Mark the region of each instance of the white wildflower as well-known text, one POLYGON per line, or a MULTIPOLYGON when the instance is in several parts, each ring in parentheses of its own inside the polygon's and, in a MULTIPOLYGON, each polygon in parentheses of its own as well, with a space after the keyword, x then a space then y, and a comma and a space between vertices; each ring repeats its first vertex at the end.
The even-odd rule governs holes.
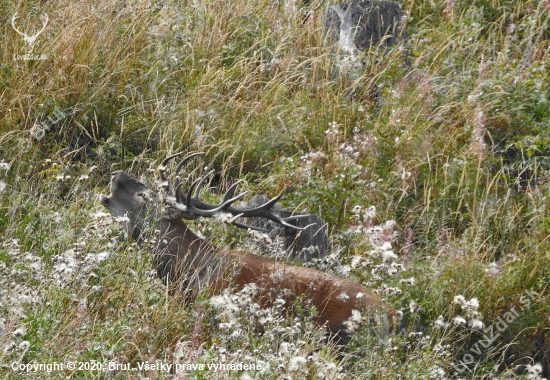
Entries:
POLYGON ((374 206, 370 206, 370 207, 366 209, 363 213, 363 219, 365 222, 369 222, 373 220, 375 218, 376 214, 376 207, 374 206))
POLYGON ((466 324, 466 320, 462 317, 460 316, 456 316, 458 317, 453 318, 453 323, 457 325, 461 326, 466 324))
POLYGON ((210 298, 209 302, 212 306, 216 308, 220 308, 224 307, 227 301, 225 296, 219 295, 211 298, 210 298))
POLYGON ((360 312, 359 311, 354 309, 353 311, 352 309, 352 315, 349 320, 353 321, 357 323, 361 323, 363 320, 363 318, 360 312))
POLYGON ((13 351, 17 346, 17 344, 13 341, 12 341, 6 345, 3 350, 5 353, 11 351, 13 351))
POLYGON ((364 258, 360 256, 354 256, 352 259, 350 264, 351 268, 356 268, 360 265, 361 265, 364 260, 364 258))
POLYGON ((391 296, 392 295, 397 295, 402 294, 402 290, 400 288, 394 287, 386 287, 383 289, 386 294, 391 296))
POLYGON ((434 378, 440 379, 441 378, 445 378, 446 374, 446 372, 440 367, 436 365, 435 364, 432 368, 431 366, 431 377, 434 378))
POLYGON ((383 243, 380 248, 383 251, 391 251, 393 248, 391 242, 386 241, 386 242, 383 243))
POLYGON ((343 277, 347 277, 349 274, 351 270, 351 266, 347 265, 344 265, 339 268, 338 269, 339 274, 343 277))
POLYGON ((441 314, 436 320, 434 323, 434 326, 437 328, 441 328, 449 326, 447 325, 449 324, 445 322, 443 317, 441 314))
POLYGON ((363 322, 364 318, 358 310, 352 310, 352 314, 349 319, 344 322, 344 324, 346 327, 346 331, 349 332, 353 332, 357 330, 359 328, 361 323, 363 322))
MULTIPOLYGON (((395 269, 398 272, 402 272, 404 271, 404 267, 403 264, 399 264, 399 263, 394 262, 391 264, 391 268, 395 269)), ((413 278, 412 280, 414 280, 413 278)))
POLYGON ((297 356, 295 357, 294 357, 289 360, 288 369, 290 372, 295 371, 297 371, 306 364, 307 360, 303 357, 301 356, 297 356))
POLYGON ((339 300, 344 301, 344 302, 349 300, 349 296, 344 292, 341 293, 341 294, 336 297, 339 300))
POLYGON ((282 342, 279 347, 279 354, 288 354, 289 352, 289 343, 287 342, 282 342))
POLYGON ((270 276, 273 281, 275 283, 283 281, 285 279, 285 275, 283 271, 281 270, 276 270, 272 272, 270 276))
POLYGON ((526 368, 529 375, 534 375, 538 376, 542 371, 542 365, 538 363, 537 363, 533 365, 527 365, 526 368))
POLYGON ((386 250, 382 252, 381 255, 383 262, 393 261, 394 260, 398 258, 398 256, 392 251, 394 250, 386 250))
POLYGON ((14 331, 13 331, 12 335, 16 338, 20 338, 21 337, 26 333, 26 329, 22 328, 19 328, 14 331))
POLYGON ((468 304, 469 304, 469 308, 471 308, 473 310, 477 310, 479 307, 479 302, 478 298, 474 297, 475 298, 471 298, 468 304))
POLYGON ((456 304, 461 305, 459 306, 463 307, 468 304, 467 303, 465 297, 461 295, 458 295, 454 297, 453 303, 456 304))
POLYGON ((107 213, 103 212, 96 212, 91 215, 95 220, 98 220, 107 218, 111 218, 111 215, 107 213))
POLYGON ((492 276, 497 276, 501 274, 502 272, 498 263, 494 262, 487 264, 484 270, 486 273, 492 276))
POLYGON ((281 307, 283 307, 286 303, 286 301, 285 300, 281 298, 277 298, 274 303, 274 306, 281 307))
POLYGON ((219 213, 216 215, 216 219, 220 220, 222 224, 231 224, 232 216, 231 214, 227 213, 219 213))
POLYGON ((483 327, 483 323, 481 320, 477 319, 473 319, 469 321, 469 324, 471 328, 481 330, 483 327))
POLYGON ((393 230, 393 229, 397 223, 395 220, 389 220, 385 222, 384 227, 385 230, 393 230))

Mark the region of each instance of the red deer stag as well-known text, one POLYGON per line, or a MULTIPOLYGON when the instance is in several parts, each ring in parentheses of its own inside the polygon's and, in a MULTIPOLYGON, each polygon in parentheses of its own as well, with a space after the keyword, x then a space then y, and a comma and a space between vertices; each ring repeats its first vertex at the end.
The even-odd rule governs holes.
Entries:
POLYGON ((169 184, 165 174, 167 162, 180 154, 175 154, 165 159, 159 168, 162 181, 157 195, 150 188, 122 171, 112 172, 111 196, 100 195, 101 202, 114 216, 119 218, 126 232, 142 245, 147 244, 151 251, 154 265, 160 277, 172 293, 178 292, 187 300, 192 300, 202 289, 207 288, 210 294, 219 294, 226 288, 233 286, 239 290, 249 283, 257 286, 256 301, 264 307, 269 306, 278 297, 283 298, 287 307, 291 308, 297 296, 302 296, 317 308, 316 322, 320 325, 325 325, 339 344, 348 344, 352 331, 363 318, 360 313, 369 320, 379 324, 385 332, 393 325, 395 311, 370 290, 354 282, 333 276, 315 269, 289 265, 247 252, 223 249, 201 238, 189 229, 183 221, 206 217, 221 216, 227 222, 241 228, 251 227, 236 221, 240 217, 262 217, 291 228, 297 228, 288 222, 297 217, 281 218, 270 211, 283 192, 257 208, 241 209, 232 207, 233 203, 245 196, 247 192, 234 196, 235 189, 242 180, 237 182, 229 188, 218 205, 210 205, 198 199, 200 191, 212 172, 194 182, 185 196, 181 191, 181 184, 178 176, 181 169, 190 159, 201 153, 194 153, 183 159, 176 167, 173 184, 169 184))

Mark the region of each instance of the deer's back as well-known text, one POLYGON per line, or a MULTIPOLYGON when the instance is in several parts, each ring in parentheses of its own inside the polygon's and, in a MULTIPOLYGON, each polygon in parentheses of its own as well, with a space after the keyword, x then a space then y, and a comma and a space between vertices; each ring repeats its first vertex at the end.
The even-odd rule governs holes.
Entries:
POLYGON ((228 251, 228 256, 233 260, 239 263, 239 267, 232 280, 237 289, 254 282, 258 288, 257 302, 264 306, 270 305, 278 298, 284 299, 287 307, 291 307, 297 297, 304 296, 306 301, 310 301, 316 307, 318 314, 318 322, 321 326, 326 322, 331 332, 335 333, 346 329, 346 322, 352 318, 353 313, 361 313, 365 316, 378 315, 388 323, 388 319, 393 318, 393 310, 384 303, 381 298, 370 290, 354 282, 334 276, 328 274, 315 269, 290 265, 274 261, 267 258, 240 251, 228 251))

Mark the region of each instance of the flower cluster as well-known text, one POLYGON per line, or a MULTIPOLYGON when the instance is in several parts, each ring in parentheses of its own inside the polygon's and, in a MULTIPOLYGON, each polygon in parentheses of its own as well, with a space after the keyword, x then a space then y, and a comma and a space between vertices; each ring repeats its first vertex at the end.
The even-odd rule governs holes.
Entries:
MULTIPOLYGON (((359 205, 352 207, 352 220, 356 223, 350 226, 347 233, 353 236, 357 236, 358 240, 355 244, 359 247, 368 246, 372 248, 364 253, 366 254, 353 256, 350 262, 350 270, 358 270, 364 268, 369 269, 373 281, 381 282, 385 277, 400 276, 405 270, 404 264, 398 262, 399 257, 394 250, 394 243, 398 235, 395 229, 396 221, 390 220, 380 225, 373 225, 373 221, 376 216, 376 208, 372 206, 365 208, 359 205)), ((380 288, 375 290, 378 294, 393 295, 402 294, 402 290, 397 287, 391 287, 382 283, 380 288)), ((400 283, 407 286, 412 286, 415 282, 415 278, 411 277, 407 279, 400 279, 400 283)))
POLYGON ((338 152, 351 158, 355 160, 356 159, 367 154, 369 152, 374 152, 378 141, 376 137, 372 135, 357 134, 353 138, 353 140, 349 141, 345 141, 339 144, 338 148, 338 152))
MULTIPOLYGON (((322 176, 329 176, 331 180, 327 184, 328 187, 335 186, 334 180, 347 183, 353 180, 353 186, 357 186, 366 185, 370 172, 361 164, 365 157, 374 155, 377 145, 377 138, 370 134, 364 134, 360 133, 358 128, 354 128, 354 135, 352 139, 346 139, 338 124, 334 122, 330 122, 325 132, 326 150, 318 150, 309 152, 301 156, 297 161, 298 167, 296 170, 297 177, 307 182, 314 178, 318 179, 322 176)), ((377 184, 373 182, 369 186, 373 187, 377 184)))
MULTIPOLYGON (((300 377, 307 374, 315 373, 316 378, 324 379, 333 378, 342 378, 343 374, 337 360, 323 352, 317 352, 311 348, 322 344, 326 346, 324 329, 316 328, 308 319, 287 317, 285 307, 287 301, 281 298, 275 298, 270 307, 262 307, 256 302, 259 289, 253 284, 248 284, 240 291, 233 293, 229 290, 208 300, 208 305, 212 310, 219 329, 215 342, 208 347, 195 341, 197 337, 182 337, 174 349, 173 357, 176 362, 245 363, 252 362, 261 366, 261 370, 243 374, 241 378, 249 378, 259 376, 275 375, 281 378, 291 379, 295 376, 300 377), (262 340, 257 338, 262 334, 262 340)), ((209 378, 210 372, 202 373, 209 378)), ((219 372, 211 376, 220 376, 219 372)))
MULTIPOLYGON (((104 214, 98 214, 94 221, 84 228, 79 237, 62 225, 65 216, 59 211, 41 215, 42 223, 47 223, 55 232, 51 239, 44 242, 42 246, 46 252, 50 250, 57 250, 62 238, 72 238, 77 240, 72 247, 51 255, 45 255, 34 249, 27 249, 18 238, 8 238, 0 243, 0 248, 5 254, 0 262, 0 309, 3 315, 0 335, 6 335, 7 346, 1 348, 6 352, 21 355, 29 346, 27 341, 8 340, 10 333, 13 329, 13 338, 19 337, 23 328, 19 324, 33 310, 39 306, 49 302, 48 294, 50 286, 69 289, 78 289, 73 295, 77 298, 77 293, 83 288, 93 291, 99 290, 99 285, 87 286, 88 280, 97 278, 94 272, 102 262, 108 259, 112 253, 104 249, 97 252, 86 252, 86 248, 92 243, 98 240, 98 236, 107 236, 106 230, 110 231, 111 217, 104 214)), ((81 301, 76 311, 77 316, 86 305, 81 301)))
POLYGON ((453 323, 460 326, 467 323, 471 328, 480 330, 483 328, 482 315, 478 310, 479 306, 479 302, 477 298, 471 298, 468 302, 463 295, 459 295, 454 297, 453 304, 459 305, 466 314, 466 318, 460 317, 462 316, 457 316, 453 319, 453 323), (468 318, 468 320, 465 319, 468 318))
POLYGON ((249 239, 245 240, 244 251, 256 252, 275 260, 285 259, 287 254, 283 237, 277 236, 273 239, 266 233, 255 230, 249 229, 248 234, 249 239))
POLYGON ((6 356, 8 354, 14 354, 19 356, 23 356, 30 346, 29 341, 24 339, 25 335, 27 331, 25 327, 19 327, 17 328, 12 320, 5 318, 0 318, 0 340, 7 343, 2 347, 0 347, 2 356, 6 356))
MULTIPOLYGON (((452 303, 454 305, 459 305, 465 314, 466 318, 460 315, 453 317, 452 324, 456 326, 465 326, 467 325, 473 329, 479 330, 483 329, 483 316, 478 310, 479 306, 479 302, 477 298, 472 298, 468 301, 463 295, 456 295, 452 303)), ((432 325, 436 328, 447 328, 450 324, 446 322, 444 317, 441 314, 432 325)))
POLYGON ((526 365, 527 379, 532 380, 546 380, 544 377, 543 379, 541 374, 543 369, 541 364, 537 363, 536 363, 532 365, 526 365))
POLYGON ((53 266, 52 277, 57 286, 62 288, 69 285, 75 281, 86 280, 97 267, 97 266, 110 257, 111 253, 107 251, 103 251, 96 254, 91 253, 85 254, 82 248, 78 247, 74 247, 52 257, 52 262, 53 266))
POLYGON ((26 318, 27 309, 37 307, 43 303, 44 298, 43 289, 31 284, 41 277, 44 270, 44 266, 41 259, 29 252, 25 252, 20 245, 19 239, 8 239, 0 244, 0 248, 6 250, 12 265, 8 266, 0 260, 0 310, 4 309, 6 312, 0 320, 0 341, 6 344, 0 347, 0 351, 7 355, 22 355, 29 349, 29 342, 23 339, 27 330, 19 323, 26 318))

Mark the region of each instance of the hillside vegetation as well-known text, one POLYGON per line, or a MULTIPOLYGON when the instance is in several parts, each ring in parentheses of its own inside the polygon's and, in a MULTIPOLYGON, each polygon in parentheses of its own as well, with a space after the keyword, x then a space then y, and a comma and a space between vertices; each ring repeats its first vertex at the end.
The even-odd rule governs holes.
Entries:
MULTIPOLYGON (((550 0, 400 0, 405 16, 407 38, 391 48, 374 48, 350 60, 322 35, 322 8, 319 0, 293 7, 284 1, 248 0, 157 1, 153 0, 21 1, 7 0, 0 3, 0 179, 0 376, 7 378, 347 379, 531 379, 550 378, 550 124, 550 0), (324 339, 324 332, 311 322, 316 311, 305 304, 298 305, 298 316, 285 316, 280 307, 261 311, 250 304, 250 289, 209 298, 205 295, 187 306, 167 294, 150 263, 148 253, 126 237, 98 200, 99 193, 109 193, 110 171, 122 169, 154 186, 156 167, 167 154, 200 150, 207 153, 196 165, 212 167, 220 173, 216 185, 221 192, 240 177, 248 180, 239 189, 273 196, 286 187, 283 207, 320 214, 329 226, 334 249, 325 259, 305 264, 367 285, 403 314, 395 335, 380 339, 367 325, 357 331, 348 351, 341 353, 324 339), (87 368, 25 373, 11 368, 20 364, 65 363, 70 361, 107 363, 132 366, 114 371, 94 371, 87 368), (9 24, 17 11, 16 27, 30 35, 39 29, 46 13, 50 21, 31 47, 9 24), (216 370, 185 364, 258 364, 262 370, 216 370), (155 361, 182 365, 180 372, 140 368, 155 361), (266 326, 264 335, 256 329, 257 321, 266 326)), ((257 238, 214 219, 191 222, 192 228, 221 246, 273 255, 276 248, 257 238)), ((220 200, 220 195, 205 192, 204 199, 220 200)))

